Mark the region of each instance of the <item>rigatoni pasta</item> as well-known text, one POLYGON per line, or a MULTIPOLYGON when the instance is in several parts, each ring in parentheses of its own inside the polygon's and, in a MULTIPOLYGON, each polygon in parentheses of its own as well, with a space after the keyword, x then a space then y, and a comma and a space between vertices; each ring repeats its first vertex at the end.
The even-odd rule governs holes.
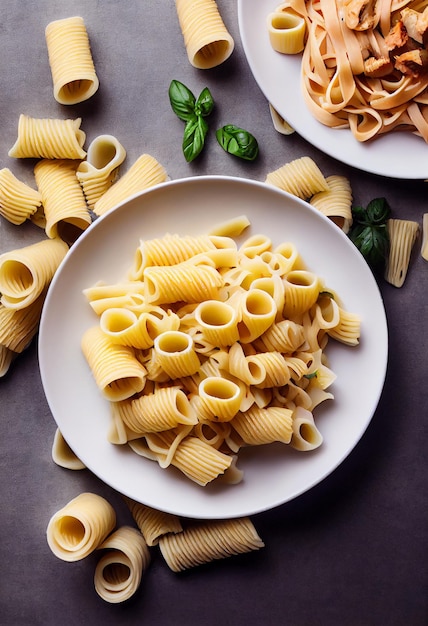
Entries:
POLYGON ((352 347, 359 343, 361 321, 358 315, 347 310, 321 277, 307 269, 295 245, 289 241, 274 246, 269 237, 259 234, 248 235, 239 244, 229 237, 220 235, 190 237, 168 234, 161 238, 139 242, 132 264, 123 280, 111 285, 98 283, 84 290, 88 302, 99 315, 99 325, 88 329, 83 338, 82 347, 97 384, 110 401, 111 421, 107 439, 114 445, 127 445, 137 454, 158 464, 163 469, 173 466, 192 481, 203 486, 217 480, 233 483, 242 481, 242 471, 236 466, 242 447, 264 445, 276 442, 304 451, 312 450, 318 440, 313 409, 334 397, 330 389, 336 378, 329 366, 325 351, 330 338, 352 347), (123 353, 143 370, 139 390, 130 386, 122 398, 113 399, 114 379, 107 384, 106 369, 115 374, 122 369, 123 353), (146 316, 155 310, 158 323, 148 329, 146 316), (138 327, 140 320, 145 332, 144 342, 137 333, 127 331, 138 327), (313 420, 298 425, 302 408, 313 420), (296 444, 304 434, 309 434, 305 445, 296 444))
POLYGON ((68 119, 34 118, 21 113, 18 123, 18 136, 15 143, 9 151, 8 156, 16 158, 75 159, 83 159, 87 155, 83 147, 87 135, 80 129, 82 118, 68 119))
POLYGON ((329 191, 329 186, 324 176, 318 166, 311 157, 305 156, 289 162, 277 169, 268 173, 265 182, 268 184, 275 186, 300 198, 306 200, 318 192, 329 191))
POLYGON ((407 275, 412 250, 419 232, 419 224, 413 220, 391 219, 387 220, 387 229, 390 243, 390 247, 385 272, 385 278, 388 282, 396 287, 400 287, 403 285, 407 275))
POLYGON ((92 57, 87 30, 83 18, 79 16, 75 16, 50 22, 46 27, 45 34, 49 63, 51 69, 53 85, 53 94, 56 101, 64 105, 71 105, 83 102, 95 94, 99 87, 99 83, 92 57))
POLYGON ((40 192, 20 180, 7 168, 0 169, 0 214, 12 224, 19 225, 23 223, 33 215, 42 206, 42 198, 40 192))
POLYGON ((157 510, 143 504, 139 503, 128 497, 124 496, 124 500, 130 511, 134 520, 143 536, 148 546, 153 546, 158 544, 161 537, 165 534, 182 532, 183 528, 179 517, 173 514, 157 510))

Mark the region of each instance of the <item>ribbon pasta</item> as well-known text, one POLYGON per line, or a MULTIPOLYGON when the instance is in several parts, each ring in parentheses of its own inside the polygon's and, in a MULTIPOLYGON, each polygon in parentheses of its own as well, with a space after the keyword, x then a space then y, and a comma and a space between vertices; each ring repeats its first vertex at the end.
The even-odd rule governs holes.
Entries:
POLYGON ((158 463, 164 469, 173 466, 194 482, 204 486, 218 479, 234 484, 243 478, 236 464, 240 448, 280 442, 303 451, 312 450, 323 442, 313 415, 314 407, 333 398, 330 388, 336 376, 328 366, 325 348, 331 338, 350 346, 358 345, 360 333, 360 316, 346 310, 335 293, 326 286, 323 279, 307 269, 295 246, 290 241, 274 246, 268 236, 257 234, 244 238, 239 245, 232 237, 221 235, 188 237, 168 234, 163 238, 141 241, 134 256, 134 262, 123 282, 111 285, 98 284, 83 290, 88 302, 99 316, 99 324, 87 330, 82 338, 82 348, 100 391, 110 400, 111 423, 107 438, 114 445, 127 445, 137 454, 158 463), (156 322, 147 327, 147 315, 155 315, 156 322), (164 277, 155 288, 154 279, 159 276, 164 277), (144 333, 135 332, 141 321, 144 333))
POLYGON ((332 128, 349 128, 357 141, 364 142, 397 129, 410 131, 428 141, 428 114, 426 93, 428 85, 428 56, 423 44, 426 33, 426 2, 418 3, 407 0, 380 0, 376 3, 335 0, 288 0, 267 17, 267 27, 274 49, 292 53, 299 52, 298 47, 294 49, 289 43, 291 35, 285 25, 304 20, 306 27, 305 39, 301 68, 301 86, 304 99, 312 115, 321 123, 332 128), (282 30, 273 27, 282 24, 282 30), (287 38, 287 45, 282 43, 287 38))

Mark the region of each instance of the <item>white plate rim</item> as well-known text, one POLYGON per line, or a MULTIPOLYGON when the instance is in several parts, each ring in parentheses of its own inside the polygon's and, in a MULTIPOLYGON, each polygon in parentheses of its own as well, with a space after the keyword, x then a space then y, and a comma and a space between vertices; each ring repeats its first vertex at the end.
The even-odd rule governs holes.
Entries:
POLYGON ((238 0, 238 20, 240 36, 246 58, 255 79, 266 98, 278 112, 305 140, 318 149, 339 161, 363 171, 385 177, 412 180, 422 180, 428 178, 428 146, 423 139, 407 132, 395 132, 377 138, 373 141, 361 143, 356 140, 349 129, 332 129, 324 126, 311 115, 304 101, 300 86, 300 56, 282 55, 273 50, 269 42, 267 28, 267 16, 281 3, 277 0, 238 0))
MULTIPOLYGON (((257 181, 226 176, 199 176, 170 181, 136 195, 93 223, 79 239, 63 261, 50 286, 41 318, 39 337, 39 354, 40 374, 47 401, 57 425, 76 453, 80 453, 79 442, 73 439, 76 435, 70 427, 71 416, 63 398, 67 395, 67 402, 76 402, 76 395, 70 387, 64 386, 62 398, 58 398, 59 388, 65 381, 60 371, 70 354, 65 347, 57 349, 62 336, 59 330, 53 331, 57 319, 55 307, 63 307, 60 322, 67 313, 63 300, 76 285, 68 283, 64 293, 61 284, 63 274, 68 280, 73 269, 79 268, 85 259, 84 254, 79 259, 78 250, 88 246, 94 233, 111 228, 109 224, 121 216, 136 210, 136 206, 168 191, 179 193, 183 190, 211 185, 212 189, 220 189, 225 186, 238 192, 267 195, 295 211, 297 207, 321 225, 335 233, 334 237, 348 249, 352 261, 363 274, 366 286, 374 297, 373 305, 378 328, 375 335, 368 329, 372 342, 376 343, 376 350, 366 345, 372 357, 378 354, 374 387, 370 393, 369 405, 365 411, 365 415, 351 441, 324 469, 301 486, 277 493, 259 501, 245 493, 243 499, 240 495, 240 485, 229 487, 226 495, 192 485, 180 483, 180 490, 184 493, 183 500, 172 501, 177 484, 169 484, 165 494, 141 492, 114 476, 108 475, 98 467, 99 459, 95 462, 84 454, 80 457, 90 470, 102 480, 119 492, 160 510, 187 517, 205 519, 231 518, 256 514, 283 504, 307 491, 320 482, 339 466, 357 444, 366 430, 376 409, 383 386, 387 366, 388 340, 386 317, 380 292, 373 276, 359 253, 344 234, 326 218, 307 203, 278 189, 257 181), (49 358, 49 351, 53 349, 54 358, 49 358), (184 501, 189 494, 192 501, 184 501), (64 421, 64 411, 69 421, 64 421), (55 382, 51 381, 53 375, 55 382)), ((98 395, 92 380, 86 376, 79 379, 85 389, 98 395)), ((144 463, 150 463, 150 473, 157 464, 143 459, 144 463)), ((75 355, 81 367, 82 359, 79 345, 79 356, 75 355)), ((89 438, 95 436, 89 425, 89 438)), ((84 410, 84 405, 80 404, 76 410, 84 410)), ((75 278, 80 289, 79 279, 75 278)), ((70 344, 73 351, 75 344, 70 344)))

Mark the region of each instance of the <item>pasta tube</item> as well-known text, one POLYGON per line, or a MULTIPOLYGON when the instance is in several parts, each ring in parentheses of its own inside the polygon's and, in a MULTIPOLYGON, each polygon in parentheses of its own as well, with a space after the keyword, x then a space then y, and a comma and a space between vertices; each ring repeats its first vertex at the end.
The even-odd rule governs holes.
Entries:
POLYGON ((390 248, 385 271, 385 278, 389 283, 398 288, 403 285, 407 275, 412 250, 419 232, 419 225, 416 221, 396 219, 389 219, 387 222, 387 227, 390 243, 390 248))
POLYGON ((82 159, 87 155, 83 147, 87 135, 80 128, 81 118, 64 120, 60 119, 38 119, 21 114, 19 118, 17 140, 8 153, 9 157, 20 158, 72 159, 82 159))
POLYGON ((33 215, 41 207, 42 201, 41 195, 38 190, 35 190, 18 179, 7 167, 0 170, 0 214, 10 222, 16 225, 20 225, 33 215))
POLYGON ((158 544, 160 538, 164 535, 171 533, 177 533, 183 530, 182 525, 178 516, 165 512, 160 511, 139 503, 125 496, 124 499, 131 512, 132 516, 144 538, 148 546, 153 546, 158 544))

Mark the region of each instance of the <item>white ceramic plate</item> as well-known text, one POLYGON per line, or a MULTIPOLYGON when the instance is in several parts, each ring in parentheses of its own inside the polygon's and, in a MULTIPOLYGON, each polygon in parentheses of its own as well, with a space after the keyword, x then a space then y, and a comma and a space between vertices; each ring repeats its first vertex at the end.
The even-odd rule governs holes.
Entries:
POLYGON ((195 518, 228 518, 251 514, 275 507, 305 492, 335 469, 354 447, 367 427, 376 408, 384 381, 387 359, 387 330, 383 304, 375 281, 363 258, 347 237, 331 222, 308 204, 263 183, 228 177, 215 176, 184 179, 166 183, 131 199, 94 223, 72 247, 51 284, 42 315, 39 338, 39 358, 42 381, 49 405, 59 428, 73 450, 94 474, 120 492, 157 509, 195 518), (336 400, 324 403, 317 414, 319 427, 324 437, 324 444, 313 453, 300 453, 280 444, 245 450, 239 465, 245 473, 242 484, 198 486, 174 469, 162 470, 157 463, 134 454, 127 446, 121 447, 108 443, 109 407, 96 387, 80 348, 81 337, 86 328, 98 322, 81 290, 101 280, 111 283, 124 277, 132 262, 135 250, 141 238, 151 238, 169 233, 196 234, 207 232, 213 225, 244 213, 251 219, 251 233, 262 233, 271 237, 273 242, 294 241, 309 266, 343 297, 346 308, 362 316, 362 340, 358 349, 332 344, 328 351, 332 367, 338 376, 333 388, 336 400))
POLYGON ((407 132, 398 132, 380 137, 371 142, 359 143, 348 129, 331 129, 318 122, 310 113, 304 101, 301 90, 301 56, 283 55, 274 51, 270 44, 267 29, 267 16, 280 4, 280 0, 238 0, 238 15, 240 32, 244 50, 249 64, 256 81, 267 99, 280 114, 300 135, 317 148, 342 162, 368 172, 393 178, 410 179, 424 179, 428 177, 428 145, 419 137, 407 132))

